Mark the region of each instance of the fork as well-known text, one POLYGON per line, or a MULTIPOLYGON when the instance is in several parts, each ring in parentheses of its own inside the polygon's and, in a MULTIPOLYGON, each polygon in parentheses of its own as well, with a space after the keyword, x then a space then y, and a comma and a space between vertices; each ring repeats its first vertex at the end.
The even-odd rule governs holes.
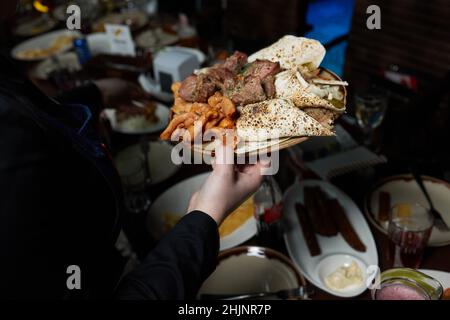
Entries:
POLYGON ((421 176, 416 170, 412 170, 412 173, 415 180, 418 184, 428 203, 430 207, 430 211, 434 217, 434 224, 436 228, 442 231, 449 231, 450 229, 449 228, 442 218, 442 215, 436 210, 428 193, 426 189, 421 176))

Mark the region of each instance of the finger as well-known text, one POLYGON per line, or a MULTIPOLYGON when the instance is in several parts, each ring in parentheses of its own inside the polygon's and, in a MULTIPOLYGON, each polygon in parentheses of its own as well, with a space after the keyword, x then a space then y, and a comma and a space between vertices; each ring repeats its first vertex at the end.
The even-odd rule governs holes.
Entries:
POLYGON ((233 147, 231 143, 224 144, 220 141, 215 142, 215 157, 213 162, 214 164, 213 166, 214 170, 221 170, 234 171, 234 152, 233 147))
POLYGON ((236 166, 239 172, 244 173, 248 173, 259 172, 263 173, 264 172, 271 167, 271 159, 261 159, 255 164, 248 164, 238 165, 236 166))
POLYGON ((262 183, 264 176, 260 174, 260 170, 255 166, 250 170, 245 173, 237 173, 237 180, 235 186, 237 192, 243 195, 250 195, 257 191, 262 183))

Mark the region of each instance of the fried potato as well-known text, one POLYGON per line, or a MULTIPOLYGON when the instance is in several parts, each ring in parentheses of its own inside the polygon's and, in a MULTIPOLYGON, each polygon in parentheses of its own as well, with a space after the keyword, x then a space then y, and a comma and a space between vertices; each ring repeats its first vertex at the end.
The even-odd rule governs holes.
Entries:
POLYGON ((205 131, 217 129, 217 131, 225 129, 234 129, 235 123, 236 107, 232 101, 218 92, 208 98, 207 103, 193 102, 194 103, 187 102, 180 97, 178 92, 181 84, 180 82, 176 82, 170 87, 174 94, 174 104, 172 107, 172 118, 167 127, 161 134, 160 137, 163 140, 170 140, 174 132, 178 129, 183 129, 187 131, 180 135, 184 141, 192 141, 200 134, 205 131), (199 128, 194 128, 196 123, 199 128))

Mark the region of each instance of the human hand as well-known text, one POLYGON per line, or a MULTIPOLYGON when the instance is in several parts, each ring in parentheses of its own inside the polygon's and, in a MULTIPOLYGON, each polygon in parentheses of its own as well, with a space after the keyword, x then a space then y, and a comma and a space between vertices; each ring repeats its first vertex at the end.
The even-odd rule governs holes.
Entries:
POLYGON ((229 213, 230 213, 257 190, 263 181, 263 177, 262 172, 270 165, 265 163, 259 162, 254 165, 245 165, 241 166, 233 164, 234 156, 232 145, 227 145, 219 146, 216 150, 215 160, 213 164, 213 170, 199 191, 194 194, 190 201, 188 212, 195 210, 201 211, 211 216, 219 226, 229 213))
POLYGON ((122 79, 116 78, 105 78, 103 79, 95 80, 94 83, 98 88, 102 95, 103 105, 107 108, 114 108, 119 106, 123 104, 129 103, 133 100, 151 99, 150 95, 137 85, 131 82, 122 79))

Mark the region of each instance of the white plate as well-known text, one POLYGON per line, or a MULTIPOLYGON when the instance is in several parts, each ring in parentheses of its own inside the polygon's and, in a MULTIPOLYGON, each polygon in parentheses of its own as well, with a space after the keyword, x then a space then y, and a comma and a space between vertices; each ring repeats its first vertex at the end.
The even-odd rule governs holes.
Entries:
POLYGON ((147 30, 139 34, 136 38, 136 43, 139 47, 144 48, 148 48, 153 50, 167 46, 175 43, 179 40, 179 36, 169 33, 165 32, 159 28, 147 30))
MULTIPOLYGON (((169 214, 178 220, 185 214, 188 207, 189 201, 194 192, 198 191, 210 173, 205 173, 184 180, 173 186, 158 197, 152 205, 147 216, 147 225, 150 233, 156 240, 164 234, 166 225, 165 216, 169 214)), ((220 250, 224 250, 238 245, 248 240, 256 234, 256 220, 252 217, 243 224, 232 233, 220 239, 220 250)))
POLYGON ((14 30, 13 33, 18 36, 24 37, 35 36, 43 33, 48 31, 52 29, 57 25, 57 21, 45 15, 40 16, 26 21, 21 21, 17 22, 17 26, 14 30))
MULTIPOLYGON (((383 233, 387 233, 388 222, 381 223, 373 216, 378 213, 379 201, 379 195, 381 191, 388 192, 391 198, 391 207, 397 203, 418 203, 424 207, 429 208, 428 202, 417 184, 411 175, 407 174, 403 175, 398 175, 386 178, 377 183, 371 191, 366 195, 364 203, 364 212, 371 223, 383 233)), ((442 214, 446 224, 450 226, 450 184, 442 180, 427 176, 422 176, 426 188, 432 200, 434 207, 442 214)), ((429 246, 442 246, 450 244, 450 231, 443 231, 433 228, 429 242, 429 246)))
MULTIPOLYGON (((74 37, 81 37, 81 33, 77 31, 71 31, 64 29, 47 33, 30 39, 21 43, 16 46, 11 50, 11 54, 15 59, 27 61, 37 61, 42 60, 50 56, 34 58, 21 58, 17 56, 19 52, 24 50, 41 48, 42 49, 48 48, 56 38, 66 35, 70 35, 74 37)), ((61 47, 58 51, 53 53, 53 55, 59 54, 68 50, 73 46, 72 42, 69 44, 61 47)))
POLYGON ((95 32, 105 32, 104 25, 107 24, 127 24, 130 26, 130 30, 133 31, 137 30, 143 26, 148 23, 148 17, 145 13, 138 10, 131 10, 120 13, 113 13, 108 15, 101 18, 92 25, 92 30, 95 32))
POLYGON ((155 80, 150 78, 147 74, 141 73, 138 78, 138 82, 144 90, 152 95, 156 98, 162 101, 169 103, 173 102, 173 97, 172 93, 165 92, 161 91, 161 87, 160 86, 155 80))
POLYGON ((303 181, 294 183, 286 192, 284 196, 283 217, 284 217, 285 233, 284 238, 290 256, 297 265, 305 277, 314 285, 331 294, 342 297, 351 297, 359 295, 367 289, 365 284, 366 269, 363 267, 378 266, 378 255, 373 237, 363 215, 357 206, 347 195, 331 184, 323 181, 315 180, 305 180, 303 181), (312 257, 303 236, 303 233, 298 220, 295 206, 295 202, 304 203, 304 196, 303 189, 307 186, 318 186, 332 198, 338 199, 355 231, 366 247, 366 252, 361 252, 357 251, 350 247, 341 235, 330 237, 316 236, 321 249, 321 254, 316 256, 312 257), (329 289, 323 282, 324 273, 330 273, 342 266, 352 261, 356 261, 362 269, 364 280, 362 285, 357 288, 353 288, 337 291, 329 289))
POLYGON ((438 281, 440 282, 444 289, 450 288, 450 273, 448 272, 436 270, 424 269, 419 269, 418 271, 422 272, 432 277, 438 281))
POLYGON ((55 56, 54 59, 48 58, 43 61, 38 63, 38 64, 33 70, 33 75, 37 78, 43 80, 47 80, 49 75, 54 71, 55 71, 59 68, 72 72, 78 71, 82 69, 82 67, 79 62, 78 57, 75 52, 67 52, 55 56), (54 61, 57 60, 58 64, 54 61))
POLYGON ((293 289, 305 284, 304 280, 298 270, 289 259, 277 251, 268 248, 249 246, 251 247, 239 247, 224 251, 219 256, 219 261, 215 270, 202 285, 199 291, 199 298, 201 294, 239 294, 261 292, 274 292, 287 289, 293 289))
POLYGON ((116 120, 116 109, 105 109, 103 112, 111 124, 112 129, 117 132, 125 134, 147 134, 156 132, 161 131, 166 127, 168 123, 169 113, 170 112, 169 108, 164 105, 157 103, 156 114, 159 120, 155 123, 151 124, 147 127, 143 129, 134 129, 120 126, 116 120))
MULTIPOLYGON (((171 161, 171 152, 173 147, 166 142, 149 142, 148 163, 148 167, 150 172, 152 185, 159 183, 171 177, 178 171, 179 167, 171 161)), ((119 174, 130 172, 135 166, 136 161, 143 157, 140 144, 136 144, 128 147, 118 153, 114 158, 115 163, 119 174)), ((143 174, 140 181, 144 181, 144 176, 143 174)), ((134 178, 139 179, 139 176, 134 178)))

